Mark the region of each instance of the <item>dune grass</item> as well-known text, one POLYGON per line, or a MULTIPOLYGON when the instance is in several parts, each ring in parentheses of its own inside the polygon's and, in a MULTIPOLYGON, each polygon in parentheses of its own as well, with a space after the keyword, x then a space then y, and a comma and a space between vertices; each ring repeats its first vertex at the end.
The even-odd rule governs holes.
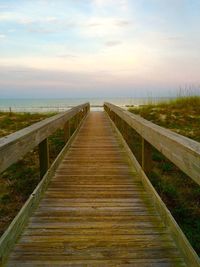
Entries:
POLYGON ((194 96, 190 97, 182 97, 168 101, 169 102, 163 102, 153 105, 151 104, 129 109, 129 111, 139 115, 142 117, 159 125, 170 129, 182 135, 186 136, 199 142, 200 142, 200 96, 194 96))
MULTIPOLYGON (((149 177, 152 183, 184 232, 190 241, 196 251, 200 256, 200 187, 181 171, 178 168, 155 149, 153 149, 153 159, 154 167, 149 177)), ((155 105, 151 104, 135 108, 128 109, 129 111, 139 115, 148 120, 154 123, 197 141, 200 142, 200 96, 192 96, 190 97, 182 97, 166 102, 159 103, 155 105)), ((139 154, 140 150, 135 152, 139 154)), ((138 147, 135 144, 134 147, 138 147)))

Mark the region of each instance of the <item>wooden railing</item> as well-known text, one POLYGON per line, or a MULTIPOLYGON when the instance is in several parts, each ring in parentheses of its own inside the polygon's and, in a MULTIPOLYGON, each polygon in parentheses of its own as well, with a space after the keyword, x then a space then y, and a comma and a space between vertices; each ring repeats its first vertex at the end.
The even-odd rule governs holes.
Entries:
POLYGON ((113 121, 116 122, 118 116, 121 120, 125 122, 133 129, 142 137, 142 167, 144 171, 148 174, 151 170, 152 164, 151 154, 152 146, 154 147, 190 177, 197 183, 200 185, 200 143, 197 142, 154 124, 148 121, 121 108, 109 103, 105 103, 104 106, 105 109, 113 121))
POLYGON ((200 267, 200 262, 199 257, 192 247, 177 223, 149 180, 147 176, 151 171, 152 165, 152 159, 151 155, 152 147, 153 146, 190 177, 197 183, 200 184, 200 144, 188 138, 182 136, 164 128, 158 126, 144 119, 110 103, 105 103, 104 108, 110 117, 116 127, 114 127, 130 160, 134 165, 138 174, 138 178, 142 183, 149 195, 152 203, 161 217, 166 227, 171 233, 174 240, 181 251, 187 266, 200 267), (117 128, 123 129, 122 131, 126 130, 126 125, 127 125, 141 136, 142 163, 140 164, 123 137, 123 136, 117 128))
POLYGON ((43 177, 33 192, 29 197, 17 215, 11 223, 0 239, 0 265, 1 267, 6 260, 9 253, 19 236, 35 208, 38 204, 50 181, 54 173, 76 135, 83 120, 89 111, 90 107, 89 103, 87 103, 73 108, 68 111, 49 118, 34 124, 17 132, 0 139, 0 170, 1 172, 8 168, 12 164, 16 162, 28 152, 38 145, 39 147, 40 169, 40 176, 43 177), (49 164, 48 137, 60 128, 64 128, 64 133, 66 144, 50 167, 49 164), (71 126, 71 119, 75 120, 75 127, 76 129, 72 135, 70 124, 71 126))
POLYGON ((49 160, 48 137, 60 128, 64 128, 64 138, 66 142, 71 135, 70 126, 70 121, 73 117, 75 120, 76 128, 80 122, 84 117, 87 113, 89 109, 89 103, 86 103, 75 107, 65 112, 46 119, 23 129, 0 139, 0 172, 2 172, 6 169, 11 165, 16 162, 28 152, 32 149, 38 145, 39 147, 40 172, 40 176, 43 177, 49 167, 49 160))

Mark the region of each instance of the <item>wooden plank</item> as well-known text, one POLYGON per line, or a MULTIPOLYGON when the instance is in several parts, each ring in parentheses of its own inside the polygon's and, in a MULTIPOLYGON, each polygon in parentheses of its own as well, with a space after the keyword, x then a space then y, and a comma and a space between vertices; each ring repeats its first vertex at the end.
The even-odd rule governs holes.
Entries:
POLYGON ((115 113, 139 134, 148 142, 164 155, 197 183, 200 185, 200 143, 183 136, 164 128, 150 122, 136 115, 122 109, 109 103, 105 103, 105 107, 115 113))
POLYGON ((52 134, 58 129, 63 127, 67 120, 69 120, 77 114, 81 110, 89 105, 88 103, 81 105, 71 109, 71 110, 65 112, 46 119, 9 135, 0 139, 0 172, 3 171, 22 157, 28 152, 40 143, 50 135, 52 134), (15 153, 12 152, 15 151, 15 153))
MULTIPOLYGON (((174 259, 173 262, 166 257, 165 258, 159 259, 131 259, 123 260, 125 259, 112 260, 108 259, 102 260, 85 260, 83 263, 83 260, 76 260, 68 261, 66 265, 66 260, 47 260, 43 261, 42 266, 45 267, 53 266, 56 267, 86 267, 90 266, 95 267, 100 267, 104 266, 109 267, 113 267, 117 266, 124 267, 139 267, 137 266, 144 267, 186 267, 186 266, 182 261, 178 259, 174 259)), ((26 260, 20 261, 20 260, 16 262, 15 260, 10 262, 9 267, 22 267, 20 266, 26 267, 41 266, 41 261, 36 258, 31 260, 25 261, 26 260)))
MULTIPOLYGON (((83 228, 75 228, 70 227, 63 229, 64 228, 58 229, 57 229, 29 228, 24 232, 24 235, 29 236, 33 235, 36 236, 46 235, 47 236, 51 235, 54 236, 71 235, 95 235, 96 233, 96 229, 87 227, 83 228)), ((139 228, 130 227, 126 226, 127 227, 109 228, 110 227, 104 228, 100 228, 98 229, 98 233, 104 235, 111 235, 109 234, 116 235, 125 235, 123 234, 130 235, 147 235, 152 233, 153 230, 154 234, 155 234, 159 235, 165 233, 163 234, 167 234, 169 233, 165 230, 167 229, 159 228, 143 228, 139 229, 139 228)), ((20 243, 18 247, 23 247, 20 243)), ((31 247, 31 244, 28 245, 31 247)))
POLYGON ((36 229, 36 228, 55 229, 63 229, 74 228, 78 228, 78 229, 90 227, 91 228, 95 228, 97 232, 101 229, 108 228, 122 228, 122 227, 127 229, 131 227, 134 228, 134 227, 138 229, 146 229, 148 228, 152 230, 153 233, 156 229, 166 229, 163 223, 161 222, 154 224, 148 221, 133 221, 135 220, 127 221, 117 221, 113 222, 112 220, 110 221, 88 221, 86 222, 78 220, 80 221, 76 221, 70 222, 66 224, 66 222, 39 222, 30 222, 29 227, 36 229))

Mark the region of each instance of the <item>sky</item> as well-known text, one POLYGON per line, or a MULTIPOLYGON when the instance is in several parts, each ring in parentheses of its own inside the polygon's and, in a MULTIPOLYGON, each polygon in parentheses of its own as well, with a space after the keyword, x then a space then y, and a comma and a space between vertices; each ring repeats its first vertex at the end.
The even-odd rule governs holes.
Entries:
POLYGON ((176 95, 179 88, 200 87, 200 0, 194 0, 0 0, 0 98, 46 98, 79 97, 136 97, 167 96, 176 95))

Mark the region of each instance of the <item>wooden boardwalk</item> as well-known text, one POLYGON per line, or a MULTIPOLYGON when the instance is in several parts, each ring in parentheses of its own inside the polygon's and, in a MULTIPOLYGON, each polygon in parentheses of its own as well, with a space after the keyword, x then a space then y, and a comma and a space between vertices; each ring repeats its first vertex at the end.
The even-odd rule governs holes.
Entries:
POLYGON ((56 172, 38 207, 30 219, 28 224, 14 248, 10 256, 6 266, 12 267, 49 266, 119 266, 160 267, 185 266, 183 259, 172 238, 154 207, 148 194, 144 189, 133 166, 130 164, 128 156, 113 128, 110 121, 104 112, 91 112, 82 125, 80 130, 56 172))

